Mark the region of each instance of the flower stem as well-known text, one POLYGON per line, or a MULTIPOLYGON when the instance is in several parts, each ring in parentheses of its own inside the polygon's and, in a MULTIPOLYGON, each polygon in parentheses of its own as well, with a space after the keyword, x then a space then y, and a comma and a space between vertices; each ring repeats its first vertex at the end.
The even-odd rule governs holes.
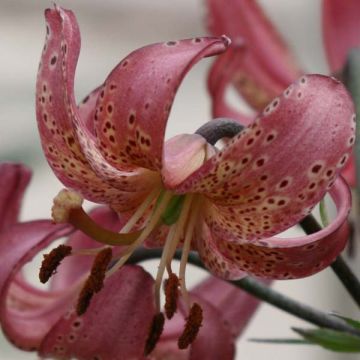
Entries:
MULTIPOLYGON (((354 328, 341 319, 333 316, 292 299, 270 288, 258 281, 250 277, 247 277, 240 280, 228 282, 242 289, 251 294, 255 297, 268 303, 284 311, 313 324, 322 327, 328 328, 345 332, 360 336, 360 330, 354 328)), ((131 263, 136 263, 142 261, 161 257, 161 249, 140 249, 133 254, 129 261, 131 263)), ((203 264, 197 254, 191 253, 189 256, 188 261, 192 264, 206 270, 203 264)), ((177 251, 174 258, 181 259, 181 251, 177 251)))
MULTIPOLYGON (((335 261, 331 265, 332 270, 333 270, 338 278, 342 283, 358 306, 360 307, 360 282, 359 280, 341 256, 340 254, 335 261)), ((306 234, 311 234, 319 231, 322 229, 313 215, 307 215, 300 223, 300 225, 306 234)))

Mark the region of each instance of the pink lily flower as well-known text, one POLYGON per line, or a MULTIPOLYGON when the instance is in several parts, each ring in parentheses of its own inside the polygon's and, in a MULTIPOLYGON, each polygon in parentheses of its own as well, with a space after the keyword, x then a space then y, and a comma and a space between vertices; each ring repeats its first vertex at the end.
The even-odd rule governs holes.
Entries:
MULTIPOLYGON (((139 246, 164 247, 155 283, 155 313, 160 313, 160 290, 165 271, 172 275, 171 261, 177 248, 183 248, 179 274, 182 299, 189 320, 198 307, 186 290, 185 271, 189 250, 197 250, 204 263, 213 274, 226 279, 239 279, 247 273, 266 278, 286 279, 308 276, 328 266, 344 247, 348 231, 344 223, 350 207, 349 189, 337 176, 349 157, 354 142, 355 118, 351 98, 341 83, 329 77, 314 75, 303 77, 270 104, 259 117, 220 151, 199 135, 179 135, 164 142, 165 128, 175 93, 187 71, 201 58, 224 52, 230 43, 225 37, 200 38, 156 44, 136 50, 118 64, 102 85, 94 91, 78 106, 75 100, 73 87, 76 64, 80 49, 80 33, 73 13, 57 7, 46 11, 47 35, 38 75, 36 94, 38 126, 45 155, 54 172, 68 189, 54 199, 53 217, 56 222, 70 223, 101 243, 122 249, 113 256, 114 266, 100 273, 104 278, 113 277, 139 246), (315 234, 294 239, 272 237, 295 224, 311 211, 328 189, 336 204, 339 214, 328 227, 315 234), (107 204, 126 222, 119 234, 95 223, 82 209, 82 199, 107 204)), ((89 278, 81 299, 86 306, 99 287, 92 287, 93 278, 89 278)), ((102 248, 81 251, 98 255, 102 248)), ((202 325, 195 313, 194 319, 197 329, 202 325)))
MULTIPOLYGON (((209 89, 213 99, 213 113, 215 117, 224 116, 235 118, 245 124, 252 122, 252 117, 236 111, 225 102, 225 91, 230 83, 255 111, 261 111, 271 99, 278 95, 305 71, 298 65, 281 36, 256 1, 250 0, 232 0, 224 2, 220 0, 208 0, 208 28, 212 34, 227 34, 233 42, 233 48, 224 55, 218 58, 209 75, 209 89)), ((339 0, 324 0, 322 4, 323 40, 331 75, 336 74, 343 70, 349 51, 353 48, 360 46, 360 21, 360 3, 356 0, 343 1, 339 0)), ((355 163, 352 155, 342 173, 351 186, 355 186, 355 163)))
MULTIPOLYGON (((75 232, 69 225, 56 225, 47 220, 41 220, 19 223, 18 216, 24 191, 30 179, 30 171, 22 165, 12 164, 0 164, 0 252, 2 259, 0 266, 0 320, 3 331, 14 345, 24 350, 38 351, 41 356, 65 359, 69 358, 114 360, 129 359, 162 359, 164 354, 171 355, 173 359, 234 359, 234 340, 243 330, 257 308, 259 301, 239 289, 220 280, 209 278, 192 290, 190 294, 202 307, 204 311, 203 328, 195 342, 187 350, 180 350, 177 346, 177 341, 183 329, 185 313, 177 313, 174 319, 168 323, 153 353, 147 357, 143 355, 146 341, 155 309, 153 298, 154 279, 139 266, 125 266, 106 281, 103 290, 92 302, 88 311, 81 317, 77 316, 73 308, 83 275, 87 273, 91 266, 91 260, 86 257, 65 259, 59 272, 52 279, 49 290, 40 290, 29 283, 23 275, 20 269, 42 249, 60 237, 70 235, 66 243, 76 249, 97 247, 97 243, 79 231, 75 232)), ((118 218, 114 212, 104 206, 93 211, 92 216, 101 224, 115 230, 121 226, 118 218)))

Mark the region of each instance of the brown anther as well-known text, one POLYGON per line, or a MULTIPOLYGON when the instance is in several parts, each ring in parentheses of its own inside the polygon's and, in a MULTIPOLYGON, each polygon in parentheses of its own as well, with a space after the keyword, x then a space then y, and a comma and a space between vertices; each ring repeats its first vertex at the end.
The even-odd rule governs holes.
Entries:
POLYGON ((76 310, 77 315, 79 316, 83 315, 86 311, 90 304, 90 302, 94 294, 93 290, 89 286, 88 281, 86 281, 85 285, 82 289, 79 296, 77 303, 76 310))
POLYGON ((156 345, 163 331, 165 319, 163 313, 159 313, 154 316, 149 333, 145 346, 144 353, 145 356, 149 355, 152 352, 156 345))
POLYGON ((173 273, 171 273, 169 277, 166 281, 164 286, 165 298, 165 312, 167 319, 171 319, 175 313, 177 309, 177 302, 179 293, 178 288, 179 290, 179 280, 177 276, 173 273))
POLYGON ((99 252, 96 257, 92 266, 91 273, 88 279, 89 283, 90 281, 93 292, 97 293, 103 288, 103 284, 108 266, 112 258, 112 248, 106 248, 99 252))
POLYGON ((112 252, 111 248, 105 248, 104 250, 100 251, 97 255, 91 268, 91 272, 82 289, 79 296, 77 305, 76 309, 78 316, 83 315, 86 311, 94 294, 98 292, 103 288, 104 282, 105 277, 108 266, 112 258, 112 252))
POLYGON ((185 328, 178 340, 178 345, 179 349, 185 349, 195 340, 198 333, 202 325, 203 317, 203 313, 202 309, 199 304, 195 303, 191 307, 189 315, 186 320, 185 328))
POLYGON ((63 259, 71 254, 72 250, 71 246, 59 245, 58 247, 50 251, 50 253, 43 256, 43 260, 40 269, 39 274, 39 278, 42 283, 46 283, 54 273, 56 273, 57 268, 60 264, 63 259))

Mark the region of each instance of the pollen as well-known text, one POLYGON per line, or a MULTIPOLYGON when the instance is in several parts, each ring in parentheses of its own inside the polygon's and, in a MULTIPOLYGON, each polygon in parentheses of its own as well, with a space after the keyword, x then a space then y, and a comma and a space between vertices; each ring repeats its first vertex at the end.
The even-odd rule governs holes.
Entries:
POLYGON ((70 246, 63 245, 59 245, 56 249, 51 250, 49 254, 45 254, 40 268, 39 274, 39 278, 42 283, 46 283, 55 272, 56 274, 56 269, 60 264, 63 259, 68 256, 71 255, 72 249, 70 246))
POLYGON ((178 345, 179 349, 186 349, 196 338, 202 324, 203 318, 203 313, 202 309, 199 304, 195 303, 191 307, 189 315, 186 322, 185 327, 183 332, 178 340, 178 345))
POLYGON ((79 296, 77 305, 76 310, 79 316, 84 314, 89 306, 92 298, 94 294, 99 292, 104 286, 104 281, 107 269, 110 262, 112 258, 112 252, 111 248, 105 248, 97 254, 97 255, 92 266, 91 272, 82 289, 79 296))
POLYGON ((171 273, 168 279, 165 283, 164 289, 165 293, 165 312, 167 319, 171 319, 175 313, 177 309, 177 302, 179 294, 179 280, 177 276, 173 273, 171 273))
POLYGON ((145 345, 144 354, 146 356, 150 354, 152 352, 156 345, 163 331, 165 319, 163 313, 158 313, 158 314, 154 316, 151 326, 149 334, 145 345))
POLYGON ((82 207, 83 199, 81 196, 74 192, 70 191, 66 189, 62 189, 58 194, 53 201, 52 213, 52 217, 55 223, 68 223, 69 219, 69 215, 71 210, 78 209, 82 207))

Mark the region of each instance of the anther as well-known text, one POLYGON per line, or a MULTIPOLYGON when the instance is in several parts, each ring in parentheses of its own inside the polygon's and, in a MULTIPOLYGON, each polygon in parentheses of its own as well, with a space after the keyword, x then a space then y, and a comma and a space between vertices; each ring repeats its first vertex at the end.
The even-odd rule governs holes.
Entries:
POLYGON ((159 313, 154 316, 151 326, 149 334, 145 345, 144 354, 146 356, 150 354, 152 352, 156 345, 163 331, 165 319, 163 313, 159 313))
POLYGON ((104 284, 105 275, 112 258, 112 252, 111 248, 106 248, 99 252, 95 259, 91 269, 91 272, 82 289, 79 296, 76 310, 79 316, 85 313, 90 303, 92 296, 103 288, 104 284))
POLYGON ((54 273, 56 273, 57 268, 60 264, 63 259, 68 256, 71 255, 72 249, 70 246, 63 245, 59 245, 56 249, 51 250, 49 254, 45 254, 40 268, 39 274, 39 278, 42 283, 46 283, 54 273))
POLYGON ((199 304, 195 303, 191 307, 188 318, 187 316, 185 327, 183 332, 178 340, 178 345, 179 349, 185 349, 195 340, 198 333, 202 325, 203 317, 203 313, 202 309, 199 304))
POLYGON ((173 273, 171 273, 169 277, 166 281, 164 286, 165 298, 165 312, 167 319, 171 319, 175 313, 177 309, 177 303, 179 292, 179 280, 177 276, 173 273))

